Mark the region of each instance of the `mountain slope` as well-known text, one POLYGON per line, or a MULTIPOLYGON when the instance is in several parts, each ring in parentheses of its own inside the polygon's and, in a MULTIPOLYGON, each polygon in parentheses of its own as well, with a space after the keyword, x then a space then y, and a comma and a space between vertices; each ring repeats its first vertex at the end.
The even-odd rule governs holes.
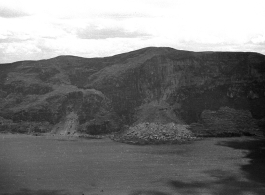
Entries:
MULTIPOLYGON (((126 53, 104 58, 93 58, 89 59, 72 56, 61 56, 47 60, 33 61, 26 61, 0 65, 0 115, 2 119, 2 130, 16 131, 18 126, 26 126, 21 132, 43 131, 62 132, 63 134, 79 132, 94 134, 110 132, 119 130, 125 125, 134 125, 145 122, 154 122, 164 124, 173 122, 181 124, 202 123, 206 129, 210 124, 211 129, 218 129, 213 127, 213 122, 209 119, 212 115, 208 115, 206 120, 203 114, 208 111, 228 110, 223 108, 227 107, 236 111, 248 111, 255 122, 255 130, 258 123, 262 126, 265 116, 265 56, 255 53, 231 52, 194 52, 177 50, 170 48, 160 48, 150 47, 126 53)), ((214 114, 214 120, 218 120, 214 114)))

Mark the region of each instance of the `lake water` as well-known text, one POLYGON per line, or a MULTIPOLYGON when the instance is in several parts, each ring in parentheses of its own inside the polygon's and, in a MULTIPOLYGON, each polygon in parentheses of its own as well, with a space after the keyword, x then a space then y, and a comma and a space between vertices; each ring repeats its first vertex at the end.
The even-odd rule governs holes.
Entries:
POLYGON ((129 145, 115 142, 107 139, 97 140, 71 139, 55 137, 38 137, 23 135, 13 135, 1 134, 0 139, 0 194, 17 195, 83 195, 165 195, 182 194, 245 195, 261 195, 265 194, 264 148, 261 141, 250 138, 212 138, 181 145, 166 145, 144 146, 129 145), (250 156, 260 150, 261 156, 250 156), (257 147, 251 147, 258 142, 257 147), (254 175, 260 173, 260 176, 254 175))

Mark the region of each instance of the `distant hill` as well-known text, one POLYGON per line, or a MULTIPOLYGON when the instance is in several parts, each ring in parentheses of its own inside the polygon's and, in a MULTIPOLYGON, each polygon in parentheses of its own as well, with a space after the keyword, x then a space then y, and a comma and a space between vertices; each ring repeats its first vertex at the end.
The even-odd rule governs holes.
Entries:
POLYGON ((263 129, 265 114, 265 56, 257 53, 245 52, 192 52, 163 47, 151 47, 104 58, 84 58, 73 56, 60 56, 51 59, 36 61, 24 61, 0 65, 0 131, 7 131, 25 133, 49 132, 65 134, 83 133, 94 134, 108 133, 120 130, 126 125, 130 126, 145 122, 166 124, 168 123, 189 124, 196 129, 199 126, 208 129, 216 130, 214 124, 231 123, 238 131, 245 122, 252 120, 247 124, 252 124, 253 129, 263 129), (231 112, 238 113, 241 117, 246 116, 244 120, 237 119, 238 114, 231 114, 231 112), (231 117, 226 119, 226 110, 231 117))

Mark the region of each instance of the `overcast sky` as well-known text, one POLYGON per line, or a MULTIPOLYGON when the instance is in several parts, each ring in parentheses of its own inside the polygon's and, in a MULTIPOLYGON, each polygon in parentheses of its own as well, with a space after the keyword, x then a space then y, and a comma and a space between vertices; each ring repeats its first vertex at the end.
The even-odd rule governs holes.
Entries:
POLYGON ((73 55, 85 57, 103 57, 150 46, 161 46, 194 51, 251 51, 265 54, 265 0, 260 0, 0 0, 0 63, 12 62, 22 60, 35 60, 49 58, 61 55, 73 55))

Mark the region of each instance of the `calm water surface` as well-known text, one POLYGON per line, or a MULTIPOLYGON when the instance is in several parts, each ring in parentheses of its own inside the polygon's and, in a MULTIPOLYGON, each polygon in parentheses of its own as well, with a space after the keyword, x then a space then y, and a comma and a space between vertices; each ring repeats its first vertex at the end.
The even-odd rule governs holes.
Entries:
POLYGON ((73 195, 77 194, 94 195, 98 194, 150 195, 195 194, 243 194, 261 195, 265 190, 263 180, 255 180, 250 178, 247 172, 243 168, 251 165, 253 159, 247 156, 250 152, 249 148, 239 147, 237 148, 229 146, 229 143, 239 143, 255 141, 253 138, 212 138, 194 142, 189 144, 181 145, 139 146, 122 144, 111 141, 107 139, 101 140, 83 140, 48 137, 38 137, 22 135, 12 135, 2 134, 0 137, 0 194, 17 195, 27 194, 31 195, 35 194, 40 195, 73 195))

